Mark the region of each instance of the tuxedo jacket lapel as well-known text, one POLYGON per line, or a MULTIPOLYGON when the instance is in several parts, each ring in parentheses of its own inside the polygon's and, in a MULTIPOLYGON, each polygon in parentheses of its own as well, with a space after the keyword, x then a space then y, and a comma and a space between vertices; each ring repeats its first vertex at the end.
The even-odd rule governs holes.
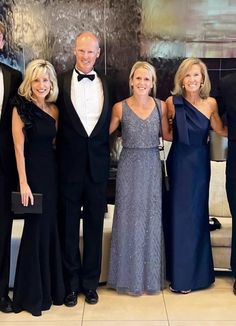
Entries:
MULTIPOLYGON (((63 93, 65 106, 66 110, 68 110, 68 114, 76 131, 82 136, 84 137, 88 137, 88 135, 75 109, 71 100, 71 83, 72 75, 73 71, 72 70, 65 74, 65 75, 63 87, 64 91, 63 93)), ((98 121, 90 136, 90 137, 94 137, 99 131, 102 127, 104 122, 106 119, 109 107, 108 102, 108 87, 104 76, 98 74, 98 77, 101 79, 103 88, 104 96, 104 101, 102 111, 98 121)))
POLYGON ((5 69, 6 68, 2 65, 1 65, 3 76, 4 91, 3 104, 2 109, 2 113, 1 115, 2 117, 6 109, 7 99, 9 98, 11 86, 11 75, 9 71, 5 69))
POLYGON ((109 107, 108 100, 109 99, 108 94, 108 88, 107 83, 104 76, 102 74, 101 77, 98 73, 98 76, 101 80, 103 88, 104 100, 102 111, 98 121, 90 136, 90 137, 94 137, 99 132, 103 125, 106 120, 108 112, 109 107))
POLYGON ((68 112, 68 114, 73 124, 75 129, 81 136, 86 137, 88 136, 86 131, 75 109, 71 100, 71 85, 72 73, 73 71, 72 70, 65 74, 65 75, 63 87, 64 91, 63 94, 64 98, 65 108, 68 112))

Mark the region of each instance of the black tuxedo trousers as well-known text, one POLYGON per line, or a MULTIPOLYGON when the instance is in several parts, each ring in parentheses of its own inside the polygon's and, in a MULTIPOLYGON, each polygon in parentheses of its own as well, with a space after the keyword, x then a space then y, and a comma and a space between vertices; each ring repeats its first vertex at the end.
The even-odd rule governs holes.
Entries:
POLYGON ((107 182, 103 182, 95 183, 92 179, 89 173, 84 176, 83 182, 77 183, 63 183, 61 191, 61 201, 63 216, 61 222, 63 254, 63 260, 65 279, 65 284, 67 293, 74 291, 79 292, 85 289, 96 289, 98 285, 101 271, 102 245, 104 215, 106 204, 105 199, 107 182), (83 246, 79 249, 79 234, 82 230, 83 246))
POLYGON ((12 222, 13 220, 11 214, 11 188, 8 181, 4 175, 0 175, 0 297, 6 296, 8 293, 9 280, 10 266, 10 254, 11 240, 12 222))

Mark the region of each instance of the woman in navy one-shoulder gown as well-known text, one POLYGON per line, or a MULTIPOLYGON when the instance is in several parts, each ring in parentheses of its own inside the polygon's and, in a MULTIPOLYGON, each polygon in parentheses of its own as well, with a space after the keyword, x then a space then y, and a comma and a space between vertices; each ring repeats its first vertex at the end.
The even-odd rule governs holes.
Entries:
POLYGON ((168 158, 168 170, 170 181, 170 191, 168 195, 168 206, 165 218, 165 234, 167 257, 167 275, 170 282, 170 289, 175 292, 188 293, 192 290, 207 288, 214 282, 214 272, 209 229, 208 198, 209 193, 210 165, 208 135, 211 126, 219 135, 226 135, 227 131, 223 126, 218 114, 217 104, 214 98, 209 97, 210 87, 210 82, 205 64, 197 58, 188 58, 183 61, 179 67, 175 76, 175 86, 171 96, 167 100, 168 114, 173 122, 173 141, 168 158))

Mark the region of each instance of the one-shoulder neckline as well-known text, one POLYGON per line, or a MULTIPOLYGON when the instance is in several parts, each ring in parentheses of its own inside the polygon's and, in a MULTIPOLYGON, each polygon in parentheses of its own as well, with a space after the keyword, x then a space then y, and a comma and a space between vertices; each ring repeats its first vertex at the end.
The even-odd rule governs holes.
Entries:
POLYGON ((140 120, 144 122, 148 120, 156 109, 156 105, 154 105, 154 107, 150 113, 145 119, 141 118, 138 114, 134 112, 130 106, 128 104, 126 100, 123 102, 125 102, 128 108, 133 114, 133 115, 139 119, 140 120))
POLYGON ((48 117, 52 119, 55 123, 56 121, 56 120, 53 116, 48 113, 44 111, 40 108, 34 103, 32 101, 33 105, 37 108, 37 110, 44 114, 48 117))
POLYGON ((185 98, 183 97, 184 100, 191 105, 192 109, 193 108, 198 112, 209 121, 210 121, 210 118, 209 118, 197 108, 190 102, 185 98))

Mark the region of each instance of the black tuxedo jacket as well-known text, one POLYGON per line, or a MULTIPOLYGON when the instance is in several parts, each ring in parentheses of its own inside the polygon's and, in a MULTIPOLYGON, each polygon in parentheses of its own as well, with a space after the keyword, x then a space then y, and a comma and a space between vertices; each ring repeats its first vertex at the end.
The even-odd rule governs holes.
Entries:
POLYGON ((13 180, 16 174, 14 149, 12 135, 12 108, 10 104, 10 100, 17 92, 19 86, 22 80, 22 76, 20 72, 4 64, 0 63, 0 65, 3 74, 4 92, 2 111, 0 121, 0 174, 5 176, 9 179, 13 180))
POLYGON ((225 76, 225 77, 221 79, 219 86, 219 96, 217 97, 219 106, 219 112, 221 116, 225 113, 226 113, 228 128, 228 139, 236 141, 236 73, 231 74, 225 76))
POLYGON ((85 174, 89 171, 94 182, 103 182, 107 180, 109 172, 109 161, 110 157, 109 140, 109 127, 111 115, 111 94, 105 76, 98 74, 98 77, 101 79, 104 93, 104 103, 100 117, 95 127, 90 136, 88 136, 79 118, 71 101, 71 82, 73 70, 71 70, 58 77, 59 89, 58 105, 59 111, 59 125, 58 130, 57 145, 59 164, 60 179, 64 182, 81 182, 85 174))

